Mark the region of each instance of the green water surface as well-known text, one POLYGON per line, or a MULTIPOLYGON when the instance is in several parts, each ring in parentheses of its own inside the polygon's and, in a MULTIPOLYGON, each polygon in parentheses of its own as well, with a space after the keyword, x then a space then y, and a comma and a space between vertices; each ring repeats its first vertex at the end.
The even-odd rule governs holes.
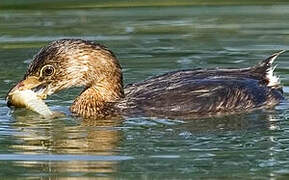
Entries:
MULTIPOLYGON (((177 3, 173 1, 148 2, 132 1, 101 1, 97 4, 93 1, 61 1, 61 3, 54 1, 29 1, 25 3, 18 1, 3 1, 0 7, 0 179, 151 179, 272 179, 289 178, 289 104, 284 102, 272 109, 266 109, 241 114, 215 118, 191 120, 173 120, 143 117, 139 118, 129 118, 117 121, 113 120, 84 121, 70 116, 68 108, 81 89, 68 90, 52 96, 46 101, 52 110, 65 112, 68 117, 50 120, 42 119, 36 114, 23 109, 13 111, 6 106, 5 97, 8 90, 23 77, 27 66, 39 49, 51 41, 62 38, 79 38, 96 41, 104 44, 114 51, 122 64, 125 83, 137 82, 152 76, 179 69, 223 67, 249 67, 277 51, 289 48, 289 5, 284 1, 279 1, 275 4, 270 1, 245 1, 241 4, 223 1, 219 4, 210 2, 205 3, 184 1, 177 3)), ((289 52, 278 57, 276 72, 284 85, 285 97, 289 92, 289 52)))

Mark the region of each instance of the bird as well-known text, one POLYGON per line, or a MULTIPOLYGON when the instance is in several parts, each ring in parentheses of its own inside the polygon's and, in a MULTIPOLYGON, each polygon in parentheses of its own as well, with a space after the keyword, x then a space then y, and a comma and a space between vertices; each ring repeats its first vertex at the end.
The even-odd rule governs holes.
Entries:
POLYGON ((79 39, 60 39, 49 43, 48 45, 44 47, 35 55, 24 76, 8 93, 7 100, 7 105, 13 106, 13 102, 8 96, 16 89, 29 89, 36 93, 39 98, 44 99, 48 96, 68 88, 75 87, 83 87, 82 91, 75 99, 70 108, 73 115, 88 118, 98 119, 116 117, 120 116, 125 117, 133 117, 140 116, 144 117, 177 118, 190 119, 223 115, 227 114, 247 112, 256 109, 272 107, 284 100, 283 91, 279 79, 273 72, 275 68, 272 63, 284 50, 274 54, 254 66, 245 68, 230 68, 226 69, 218 68, 204 69, 198 68, 173 71, 124 86, 123 79, 122 69, 118 59, 115 54, 104 45, 91 41, 79 39))

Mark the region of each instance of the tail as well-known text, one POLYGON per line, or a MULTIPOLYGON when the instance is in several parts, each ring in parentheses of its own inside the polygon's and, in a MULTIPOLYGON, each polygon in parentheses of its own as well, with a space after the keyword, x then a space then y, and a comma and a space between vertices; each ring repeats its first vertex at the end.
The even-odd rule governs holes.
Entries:
POLYGON ((276 67, 277 66, 273 66, 273 64, 276 58, 281 54, 287 51, 288 50, 283 50, 281 51, 276 53, 272 55, 258 64, 252 68, 253 72, 256 73, 261 74, 266 81, 267 82, 267 86, 271 87, 275 87, 280 85, 279 77, 278 77, 274 75, 274 71, 276 67))

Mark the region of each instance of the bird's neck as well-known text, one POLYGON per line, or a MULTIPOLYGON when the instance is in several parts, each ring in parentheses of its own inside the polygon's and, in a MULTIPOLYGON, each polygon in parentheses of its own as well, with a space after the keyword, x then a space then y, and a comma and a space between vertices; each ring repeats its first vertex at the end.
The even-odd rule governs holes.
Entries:
POLYGON ((103 81, 95 83, 88 87, 76 98, 74 102, 70 108, 71 112, 75 114, 86 118, 90 117, 103 118, 109 116, 115 112, 115 110, 113 106, 118 100, 124 97, 123 87, 122 83, 122 79, 116 81, 112 80, 107 81, 103 81))

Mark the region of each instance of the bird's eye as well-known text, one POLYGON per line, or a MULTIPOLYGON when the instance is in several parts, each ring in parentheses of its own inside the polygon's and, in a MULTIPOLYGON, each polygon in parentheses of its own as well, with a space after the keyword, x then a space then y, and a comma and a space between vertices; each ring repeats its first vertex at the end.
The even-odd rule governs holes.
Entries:
POLYGON ((41 71, 42 76, 50 76, 54 74, 54 67, 51 65, 47 65, 43 67, 41 71))

